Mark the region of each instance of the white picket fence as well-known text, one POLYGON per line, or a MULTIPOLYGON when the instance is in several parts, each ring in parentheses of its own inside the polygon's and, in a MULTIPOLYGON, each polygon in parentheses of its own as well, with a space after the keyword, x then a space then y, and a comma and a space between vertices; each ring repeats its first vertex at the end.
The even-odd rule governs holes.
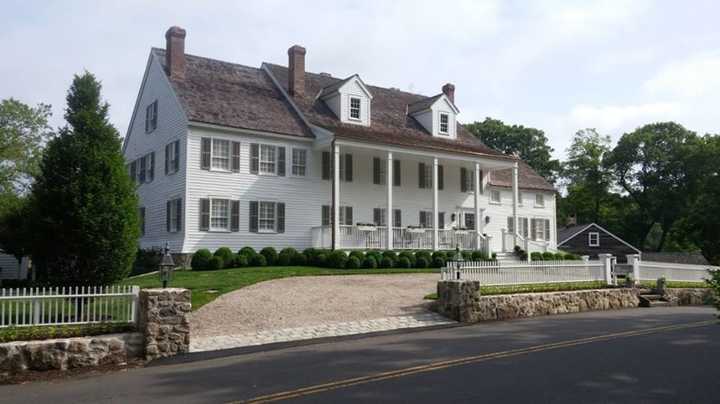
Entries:
POLYGON ((138 302, 139 286, 108 286, 106 287, 60 287, 0 289, 0 328, 14 326, 57 325, 104 323, 135 323, 137 316, 136 312, 138 302))
POLYGON ((479 281, 482 286, 493 286, 527 284, 556 283, 585 282, 594 281, 607 281, 605 264, 600 261, 543 261, 527 262, 493 261, 462 261, 458 269, 456 262, 448 262, 448 266, 441 269, 441 280, 468 280, 479 281))
POLYGON ((669 281, 690 282, 701 282, 710 277, 709 270, 720 270, 720 267, 716 267, 703 265, 696 265, 672 263, 644 261, 639 261, 639 280, 647 280, 654 281, 660 278, 664 278, 669 281))

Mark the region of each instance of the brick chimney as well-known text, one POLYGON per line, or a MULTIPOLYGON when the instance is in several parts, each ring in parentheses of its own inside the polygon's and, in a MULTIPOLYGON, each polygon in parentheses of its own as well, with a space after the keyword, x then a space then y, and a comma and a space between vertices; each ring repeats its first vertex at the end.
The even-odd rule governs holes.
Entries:
POLYGON ((183 80, 185 76, 185 59, 184 46, 186 34, 185 30, 177 26, 172 26, 167 31, 165 35, 166 39, 166 68, 168 73, 171 78, 183 80))
POLYGON ((305 76, 305 58, 306 50, 303 46, 295 45, 288 49, 288 54, 289 60, 288 64, 289 72, 289 80, 288 84, 289 94, 293 96, 304 96, 305 84, 304 80, 305 76))
POLYGON ((450 83, 446 83, 442 88, 442 92, 449 98, 452 103, 454 103, 455 86, 450 83))

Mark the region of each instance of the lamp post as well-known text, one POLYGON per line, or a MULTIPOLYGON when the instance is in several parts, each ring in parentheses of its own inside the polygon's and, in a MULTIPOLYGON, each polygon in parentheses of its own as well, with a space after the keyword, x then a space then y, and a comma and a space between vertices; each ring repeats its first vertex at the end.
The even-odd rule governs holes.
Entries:
POLYGON ((172 274, 175 264, 173 259, 170 253, 169 245, 170 244, 166 242, 162 259, 159 265, 159 272, 162 283, 162 288, 167 288, 168 282, 172 279, 172 274))
POLYGON ((461 278, 461 271, 462 263, 464 260, 459 248, 459 244, 456 244, 456 253, 453 259, 455 262, 456 276, 456 280, 460 280, 461 278))

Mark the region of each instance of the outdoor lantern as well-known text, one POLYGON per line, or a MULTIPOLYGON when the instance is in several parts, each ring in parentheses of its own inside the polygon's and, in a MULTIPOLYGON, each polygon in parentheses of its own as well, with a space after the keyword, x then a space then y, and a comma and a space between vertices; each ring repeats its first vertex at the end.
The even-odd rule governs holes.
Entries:
POLYGON ((459 248, 459 245, 456 245, 456 253, 453 259, 455 261, 456 275, 456 280, 460 280, 461 278, 461 271, 462 263, 464 260, 459 248))
POLYGON ((170 253, 169 244, 170 243, 166 243, 163 256, 161 261, 159 265, 159 272, 162 283, 162 287, 167 289, 168 282, 172 279, 172 274, 175 264, 173 259, 170 253))

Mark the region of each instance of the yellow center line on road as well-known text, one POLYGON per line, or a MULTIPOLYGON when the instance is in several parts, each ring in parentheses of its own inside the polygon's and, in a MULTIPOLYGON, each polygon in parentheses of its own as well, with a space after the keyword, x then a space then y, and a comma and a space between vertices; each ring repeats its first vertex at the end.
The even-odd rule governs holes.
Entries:
POLYGON ((449 360, 434 362, 429 364, 373 374, 365 376, 340 380, 272 394, 260 396, 246 400, 234 401, 229 403, 266 403, 290 399, 348 387, 418 374, 492 360, 563 348, 616 339, 700 327, 718 323, 717 319, 704 321, 648 328, 639 330, 628 331, 545 344, 510 350, 490 353, 449 360))

